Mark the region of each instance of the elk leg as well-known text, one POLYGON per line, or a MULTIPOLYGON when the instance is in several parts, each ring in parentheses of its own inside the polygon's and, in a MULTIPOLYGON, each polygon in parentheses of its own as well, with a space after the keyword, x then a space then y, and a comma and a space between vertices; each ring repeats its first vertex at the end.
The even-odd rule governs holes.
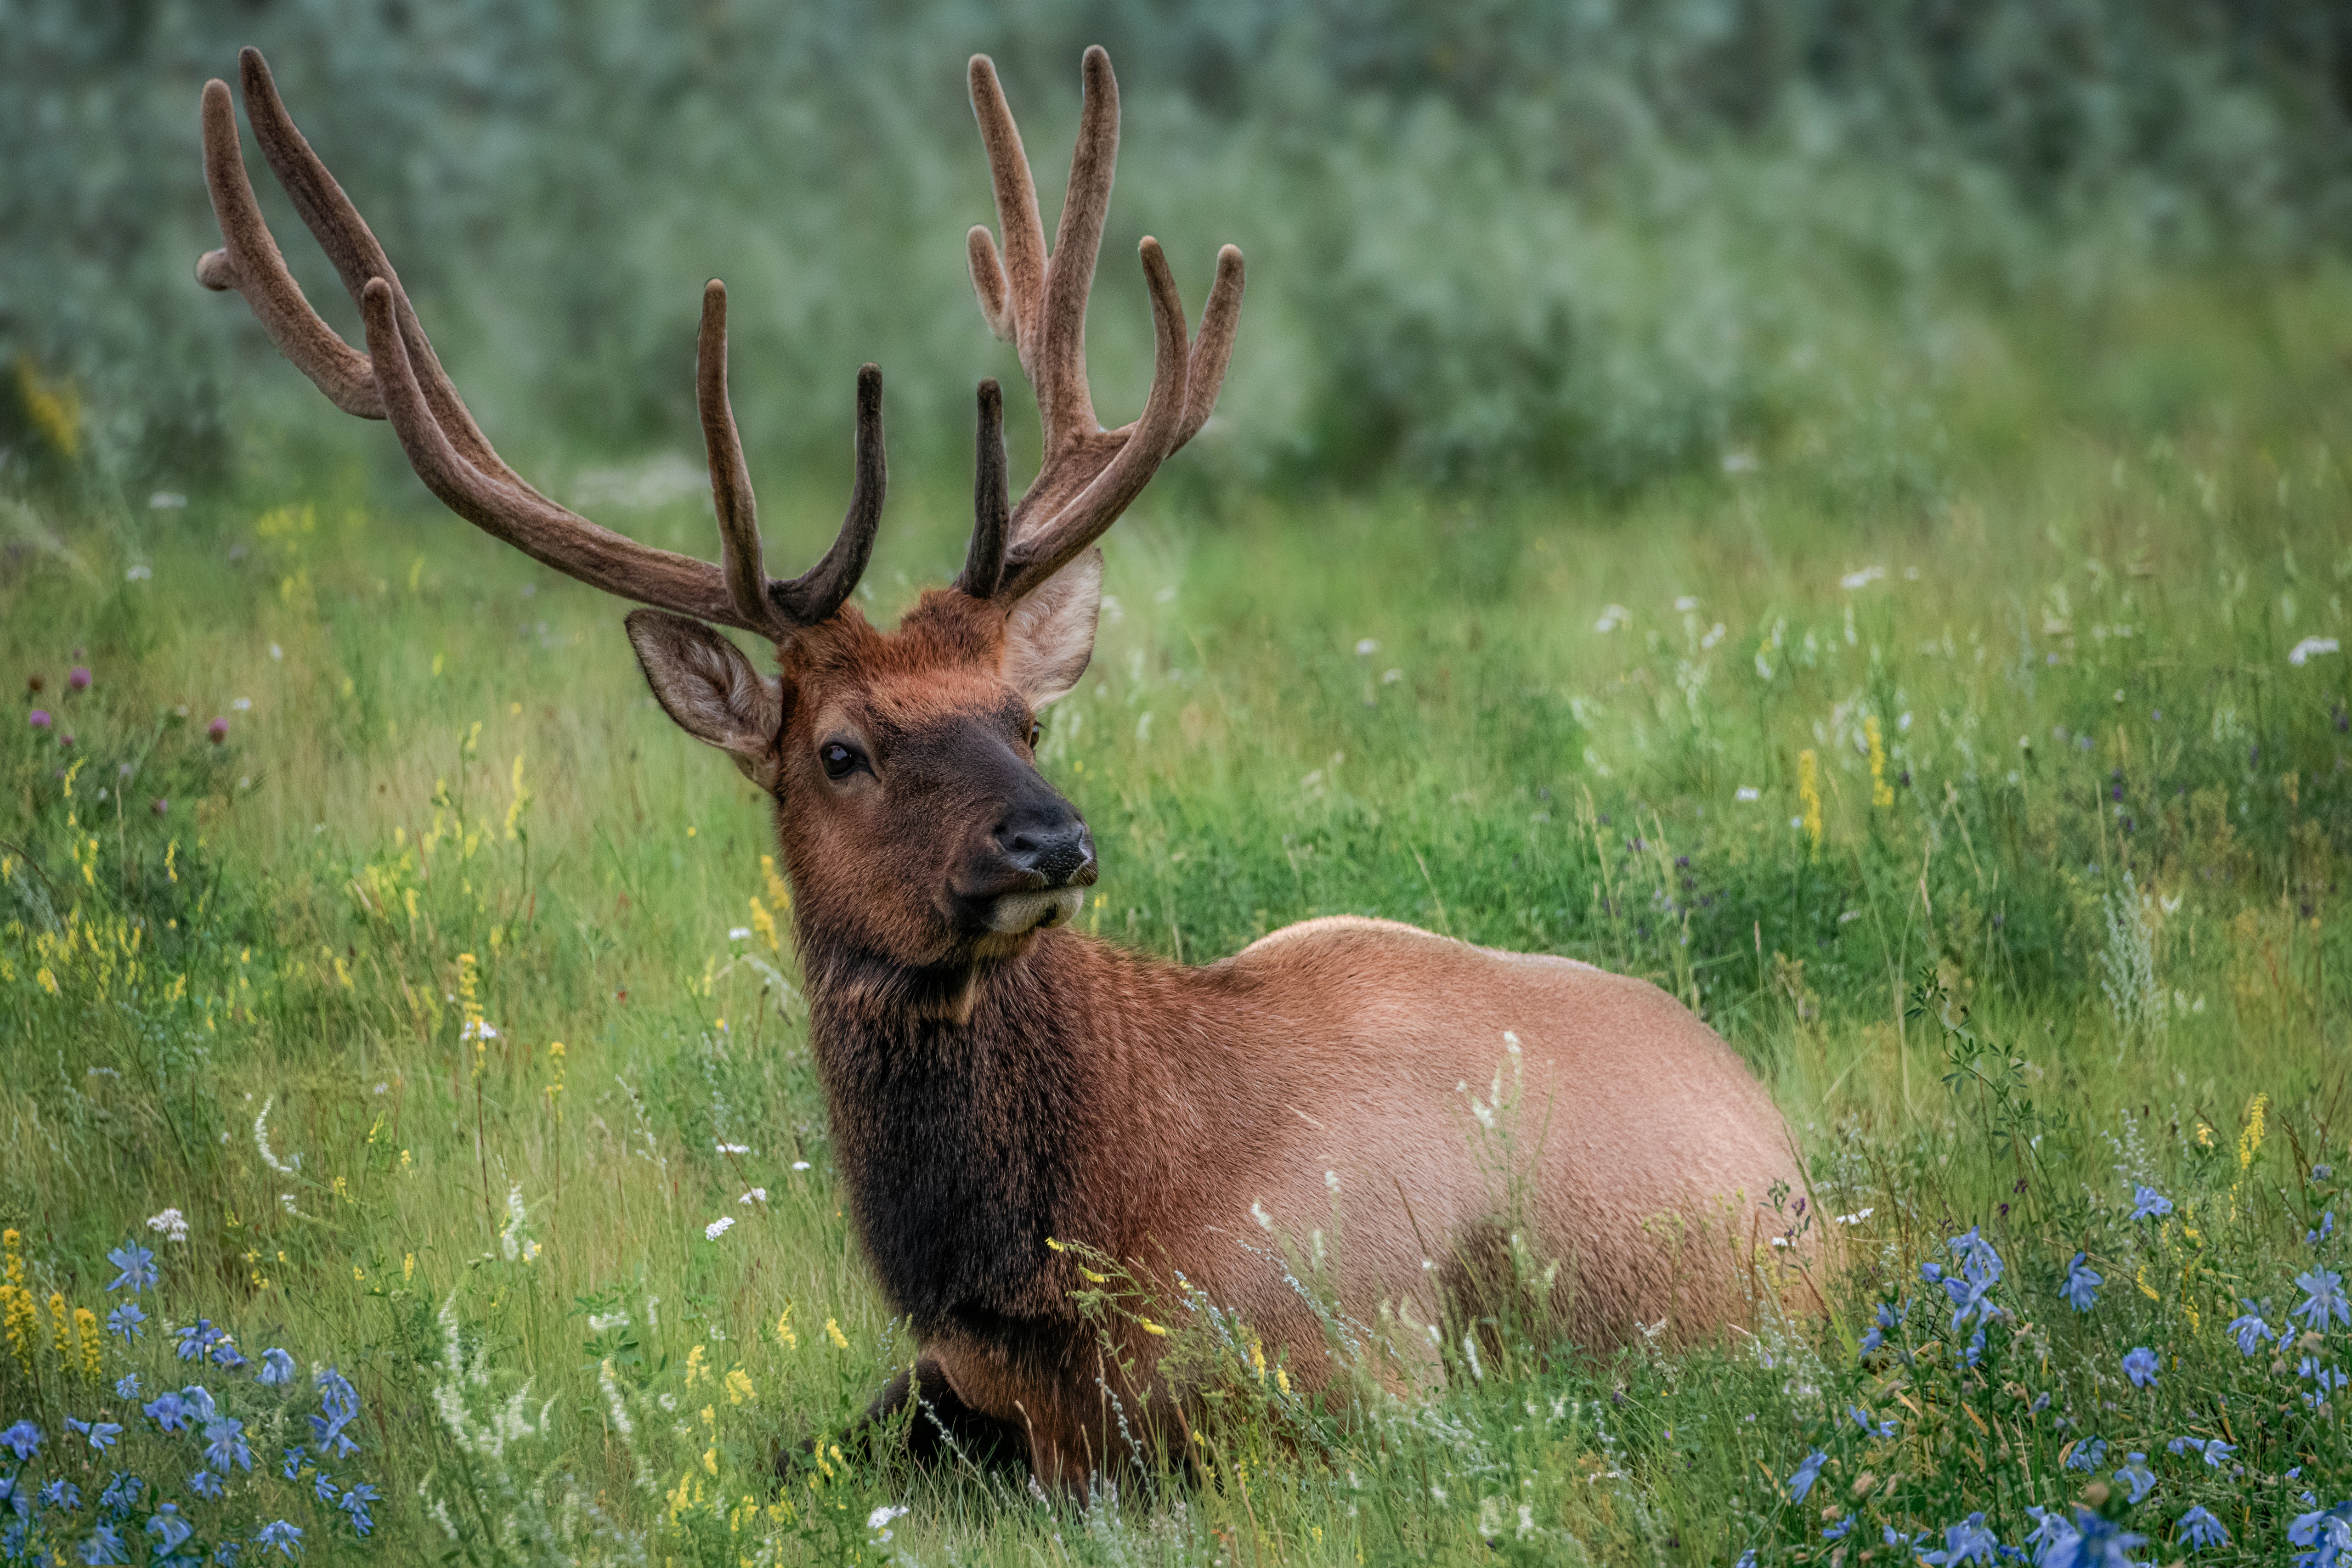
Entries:
POLYGON ((1025 1462, 1027 1447, 1020 1426, 976 1411, 954 1392, 937 1357, 924 1356, 895 1376, 852 1427, 848 1435, 866 1452, 879 1452, 878 1437, 904 1419, 904 1455, 921 1468, 961 1456, 979 1464, 1025 1462))

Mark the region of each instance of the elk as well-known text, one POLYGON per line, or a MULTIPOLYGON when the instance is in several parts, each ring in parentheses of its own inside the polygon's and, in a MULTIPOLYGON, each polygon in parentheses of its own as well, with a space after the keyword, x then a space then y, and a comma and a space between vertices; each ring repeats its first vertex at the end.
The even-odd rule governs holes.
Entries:
POLYGON ((381 246, 288 115, 258 52, 241 54, 244 102, 260 150, 362 311, 364 353, 316 316, 286 267, 248 184, 226 85, 203 90, 205 168, 226 246, 200 258, 201 283, 242 293, 278 348, 346 413, 389 421, 418 477, 457 515, 558 571, 637 604, 625 625, 652 693, 679 727, 726 753, 772 799, 839 1167, 878 1285, 921 1347, 868 1413, 877 1422, 920 1402, 907 1440, 920 1453, 950 1438, 1003 1446, 1048 1488, 1076 1490, 1185 1416, 1187 1393, 1157 1377, 1159 1324, 1083 1321, 1077 1243, 1165 1289, 1177 1280, 1240 1316, 1310 1389, 1337 1375, 1319 1316, 1281 1260, 1280 1242, 1346 1220, 1320 1278, 1346 1315, 1434 1325, 1473 1319, 1515 1248, 1559 1264, 1541 1304, 1578 1345, 1606 1348, 1666 1322, 1680 1342, 1737 1328, 1795 1287, 1759 1281, 1767 1192, 1801 1193, 1802 1172, 1769 1093, 1717 1034, 1654 985, 1560 957, 1492 951, 1383 919, 1309 919, 1201 967, 1123 951, 1071 928, 1097 868, 1086 819, 1037 768, 1038 713, 1076 686, 1092 656, 1103 570, 1097 541, 1212 412, 1233 350, 1244 286, 1241 253, 1224 246, 1196 338, 1158 243, 1139 244, 1156 333, 1153 375, 1140 416, 1116 430, 1098 423, 1086 376, 1083 323, 1110 191, 1119 117, 1108 56, 1085 52, 1082 120, 1053 250, 1047 251, 1027 157, 990 59, 971 58, 968 87, 992 171, 1002 250, 984 225, 969 231, 968 265, 988 325, 1015 346, 1043 423, 1041 467, 1012 506, 997 383, 978 387, 975 519, 961 574, 881 630, 851 600, 881 517, 885 480, 879 371, 859 372, 849 511, 830 550, 800 578, 770 579, 728 392, 725 288, 703 293, 697 389, 722 554, 717 565, 639 545, 550 501, 499 459, 446 377, 381 246), (1524 1234, 1509 1233, 1472 1103, 1508 1059, 1519 1083, 1524 1234), (764 673, 719 627, 772 642, 774 673, 764 673))

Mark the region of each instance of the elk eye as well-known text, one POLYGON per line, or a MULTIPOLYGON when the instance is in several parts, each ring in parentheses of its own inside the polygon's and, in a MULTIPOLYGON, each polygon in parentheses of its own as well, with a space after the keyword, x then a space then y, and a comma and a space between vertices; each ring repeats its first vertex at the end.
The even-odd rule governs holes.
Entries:
POLYGON ((1028 742, 1030 747, 1034 752, 1042 738, 1042 722, 1033 718, 1029 727, 1028 742))
POLYGON ((856 747, 845 742, 836 740, 825 743, 820 749, 820 762, 828 778, 836 780, 842 779, 864 764, 865 758, 856 747))

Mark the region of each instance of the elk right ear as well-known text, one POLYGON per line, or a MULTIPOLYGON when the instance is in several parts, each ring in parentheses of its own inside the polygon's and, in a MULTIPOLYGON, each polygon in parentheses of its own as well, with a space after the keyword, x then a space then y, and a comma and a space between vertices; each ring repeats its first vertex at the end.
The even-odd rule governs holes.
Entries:
POLYGON ((759 673, 737 644, 714 629, 697 621, 649 609, 631 612, 624 622, 641 667, 657 700, 674 721, 694 737, 728 753, 744 774, 764 789, 773 789, 779 764, 775 742, 783 719, 781 683, 759 673))

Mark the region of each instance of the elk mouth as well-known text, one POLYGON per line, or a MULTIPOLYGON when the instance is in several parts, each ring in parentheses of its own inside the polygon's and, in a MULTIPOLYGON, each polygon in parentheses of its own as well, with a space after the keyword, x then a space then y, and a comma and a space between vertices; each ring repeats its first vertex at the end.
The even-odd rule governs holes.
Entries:
POLYGON ((1084 892, 1079 886, 1067 885, 1056 888, 1007 894, 995 898, 987 915, 987 927, 992 935, 1010 936, 1024 936, 1035 931, 1069 924, 1083 906, 1084 892))

